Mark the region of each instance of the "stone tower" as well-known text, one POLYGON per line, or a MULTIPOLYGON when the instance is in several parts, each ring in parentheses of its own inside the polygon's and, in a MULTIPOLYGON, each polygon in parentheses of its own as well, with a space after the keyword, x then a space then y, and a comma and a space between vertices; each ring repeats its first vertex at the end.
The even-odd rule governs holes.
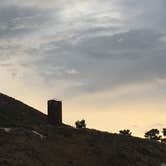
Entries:
POLYGON ((58 126, 62 125, 62 102, 57 100, 49 100, 48 103, 48 122, 53 125, 58 126))

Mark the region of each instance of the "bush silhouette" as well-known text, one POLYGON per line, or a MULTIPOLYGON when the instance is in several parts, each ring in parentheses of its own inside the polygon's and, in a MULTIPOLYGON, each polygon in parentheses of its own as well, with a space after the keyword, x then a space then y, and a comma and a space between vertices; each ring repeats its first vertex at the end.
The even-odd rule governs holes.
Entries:
POLYGON ((147 131, 144 136, 146 136, 144 137, 150 140, 160 140, 161 139, 161 135, 159 135, 160 133, 161 132, 157 129, 152 129, 148 131, 147 131))
POLYGON ((162 132, 164 137, 166 136, 166 128, 163 128, 162 132))
POLYGON ((130 136, 132 135, 132 132, 128 129, 124 129, 126 130, 120 130, 119 132, 121 135, 130 136))
POLYGON ((162 132, 164 137, 164 138, 161 139, 162 144, 163 143, 166 143, 166 128, 163 128, 162 132))
POLYGON ((75 122, 76 128, 86 128, 86 124, 84 119, 83 118, 80 122, 79 120, 75 122))

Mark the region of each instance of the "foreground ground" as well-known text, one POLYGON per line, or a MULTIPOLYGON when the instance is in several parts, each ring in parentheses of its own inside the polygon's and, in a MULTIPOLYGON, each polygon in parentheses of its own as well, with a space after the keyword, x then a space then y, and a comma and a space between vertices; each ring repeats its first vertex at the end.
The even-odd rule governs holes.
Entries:
POLYGON ((102 132, 96 130, 84 129, 75 129, 69 126, 64 126, 57 128, 47 124, 47 116, 30 107, 20 102, 2 94, 0 94, 0 165, 5 166, 160 166, 166 162, 166 145, 159 143, 133 137, 124 136, 102 132))

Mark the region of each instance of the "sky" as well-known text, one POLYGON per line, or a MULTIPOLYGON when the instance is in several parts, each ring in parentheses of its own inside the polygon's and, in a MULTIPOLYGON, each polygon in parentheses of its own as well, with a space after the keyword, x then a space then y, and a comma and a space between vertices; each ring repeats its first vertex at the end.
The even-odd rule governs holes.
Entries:
POLYGON ((48 99, 56 98, 63 101, 63 121, 73 126, 76 120, 84 118, 89 128, 94 128, 106 131, 117 132, 122 129, 131 129, 134 135, 143 136, 146 131, 152 128, 161 128, 166 127, 166 123, 165 119, 166 115, 166 12, 166 0, 72 0, 31 0, 27 1, 19 0, 0 0, 0 88, 0 92, 7 94, 25 102, 47 114, 46 105, 48 99))

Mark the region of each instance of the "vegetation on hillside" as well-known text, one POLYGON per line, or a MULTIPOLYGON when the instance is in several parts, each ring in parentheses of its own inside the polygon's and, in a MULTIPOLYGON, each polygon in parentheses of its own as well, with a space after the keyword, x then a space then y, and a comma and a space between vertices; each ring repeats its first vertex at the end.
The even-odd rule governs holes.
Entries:
POLYGON ((162 138, 159 130, 153 129, 145 133, 147 139, 143 139, 131 136, 132 132, 128 129, 120 130, 120 134, 114 134, 106 132, 103 132, 86 128, 85 120, 77 121, 75 122, 76 128, 63 124, 59 128, 49 124, 48 125, 47 116, 19 101, 4 95, 0 95, 0 165, 5 166, 82 166, 88 165, 89 166, 131 166, 160 166, 164 163, 166 163, 166 144, 160 143, 158 137, 163 143, 166 135, 166 129, 164 128, 162 132, 162 138))

